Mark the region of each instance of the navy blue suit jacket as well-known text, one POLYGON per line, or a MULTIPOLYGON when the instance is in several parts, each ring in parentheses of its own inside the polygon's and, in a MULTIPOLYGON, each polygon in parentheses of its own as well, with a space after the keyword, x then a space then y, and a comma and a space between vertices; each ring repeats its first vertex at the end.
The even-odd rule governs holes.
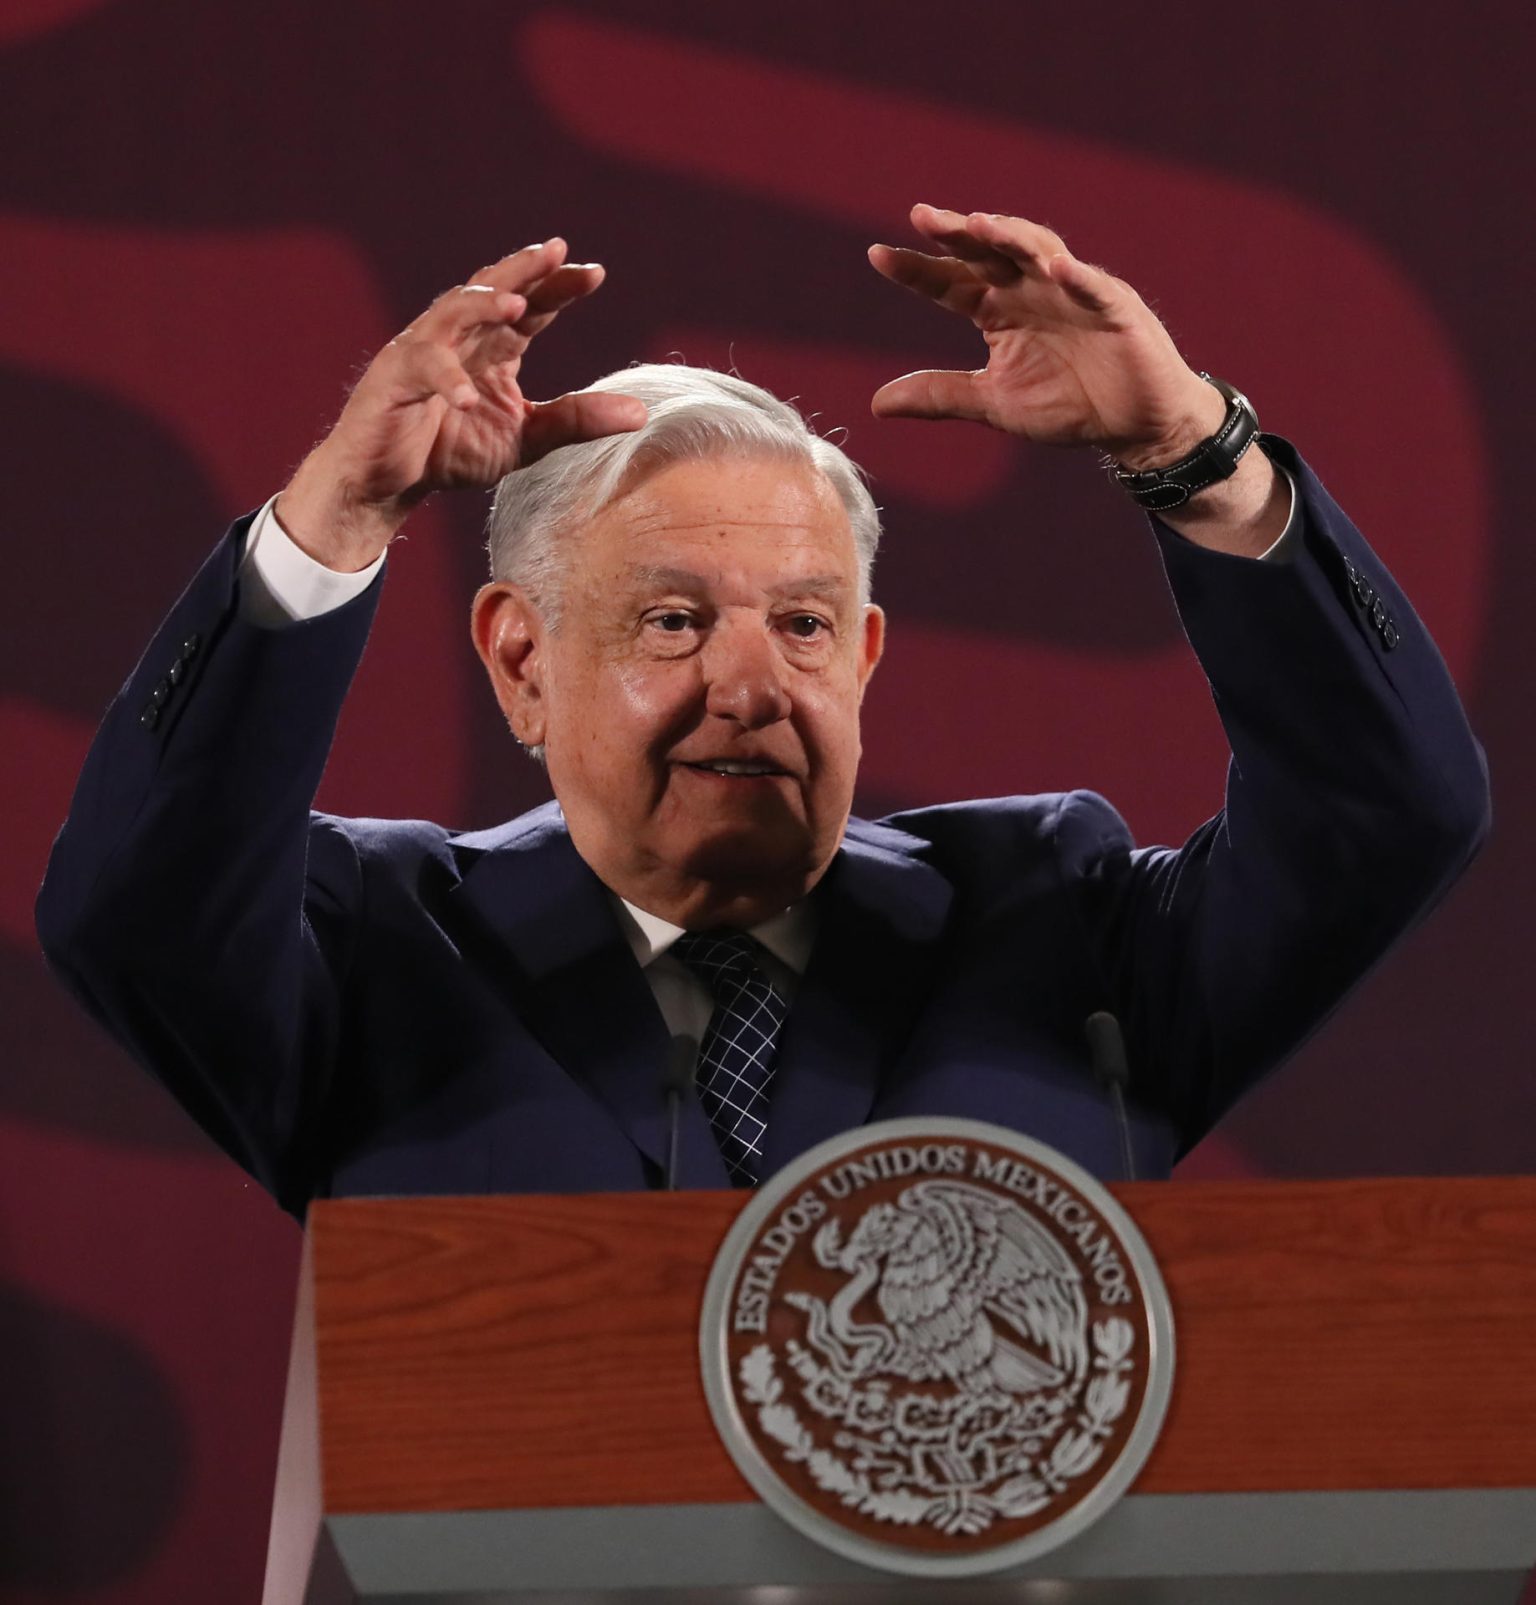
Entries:
MULTIPOLYGON (((636 1189, 658 1184, 664 1163, 666 1030, 600 882, 575 852, 554 804, 494 829, 460 835, 429 822, 337 818, 310 812, 338 710, 364 644, 378 589, 322 618, 274 633, 244 623, 237 610, 243 519, 197 574, 109 713, 91 752, 39 901, 39 929, 52 964, 91 1011, 157 1075, 225 1149, 299 1215, 310 1197, 331 1194, 636 1189)), ((1438 653, 1386 570, 1291 448, 1270 436, 1266 447, 1297 476, 1303 524, 1294 563, 1259 563, 1202 550, 1157 527, 1185 628, 1211 682, 1233 749, 1225 808, 1179 849, 1136 849, 1115 810, 1091 792, 959 803, 851 825, 818 896, 820 933, 783 1037, 766 1138, 765 1175, 824 1137, 873 1119, 920 1114, 969 1115, 1031 1132, 1098 1174, 1118 1174, 1116 1124, 1085 1057, 1084 1017, 1107 1007, 1123 1020, 1132 1068, 1130 1115, 1140 1172, 1159 1175, 1298 1042, 1452 881, 1483 838, 1488 812, 1485 766, 1438 653)), ((683 1116, 681 1185, 727 1186, 716 1146, 696 1103, 683 1116)))

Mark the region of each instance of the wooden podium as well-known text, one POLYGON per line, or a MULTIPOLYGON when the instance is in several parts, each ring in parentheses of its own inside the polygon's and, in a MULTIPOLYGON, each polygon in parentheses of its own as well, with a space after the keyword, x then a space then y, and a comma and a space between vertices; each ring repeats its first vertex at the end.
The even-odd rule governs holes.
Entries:
POLYGON ((414 1198, 323 1202, 312 1207, 290 1371, 264 1605, 589 1600, 812 1602, 938 1601, 1165 1602, 1515 1605, 1536 1558, 1536 1179, 1134 1184, 1111 1188, 1153 1248, 1173 1301, 1178 1354, 1172 1405, 1160 1439, 1132 1492, 1087 1532, 1028 1566, 975 1582, 919 1582, 869 1570, 811 1545, 756 1500, 719 1443, 698 1377, 697 1330, 704 1280, 743 1194, 696 1193, 414 1198))

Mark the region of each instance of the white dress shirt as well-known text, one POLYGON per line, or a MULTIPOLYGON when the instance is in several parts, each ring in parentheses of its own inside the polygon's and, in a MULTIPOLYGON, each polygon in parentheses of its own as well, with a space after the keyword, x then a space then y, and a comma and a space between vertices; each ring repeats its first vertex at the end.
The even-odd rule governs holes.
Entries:
MULTIPOLYGON (((690 968, 668 951, 685 930, 610 893, 622 929, 651 989, 671 1036, 684 1035, 697 1044, 703 1043, 714 1005, 706 987, 690 968)), ((814 902, 806 898, 748 931, 764 949, 759 960, 768 979, 787 1001, 792 1001, 814 945, 817 920, 814 902)))

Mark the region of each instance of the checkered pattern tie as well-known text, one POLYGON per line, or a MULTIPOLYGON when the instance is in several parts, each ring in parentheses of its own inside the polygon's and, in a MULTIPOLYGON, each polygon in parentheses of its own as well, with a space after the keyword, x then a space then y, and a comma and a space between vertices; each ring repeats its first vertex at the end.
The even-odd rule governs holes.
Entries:
POLYGON ((687 933, 670 948, 708 988, 716 1005, 700 1050, 695 1076, 701 1103, 713 1129, 731 1179, 735 1185, 753 1186, 758 1179, 774 1061, 787 1008, 785 997, 774 988, 757 961, 758 944, 747 933, 729 931, 711 934, 687 933))

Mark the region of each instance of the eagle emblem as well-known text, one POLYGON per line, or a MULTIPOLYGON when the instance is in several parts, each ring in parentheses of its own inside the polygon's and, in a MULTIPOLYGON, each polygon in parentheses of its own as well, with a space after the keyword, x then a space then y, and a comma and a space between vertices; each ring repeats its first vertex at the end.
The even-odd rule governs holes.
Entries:
POLYGON ((1067 1161, 1011 1133, 958 1121, 901 1121, 848 1134, 775 1179, 776 1199, 755 1198, 718 1261, 705 1318, 706 1387, 737 1463, 774 1506, 794 1520, 803 1504, 819 1509, 852 1535, 846 1544, 819 1522, 806 1529, 849 1554, 902 1570, 941 1571, 953 1553, 955 1574, 1005 1564, 1063 1541, 1097 1513, 1093 1490, 1110 1478, 1110 1503, 1145 1457, 1166 1403, 1168 1376, 1149 1386, 1152 1349, 1171 1359, 1171 1326, 1150 1319, 1143 1269, 1162 1290, 1144 1245, 1109 1196, 1067 1161), (1135 1437, 1140 1458, 1126 1470, 1124 1452, 1135 1437))
POLYGON ((874 1204, 845 1242, 835 1219, 819 1229, 813 1244, 819 1264, 849 1273, 846 1285, 828 1302, 794 1291, 785 1297, 809 1313, 809 1341, 846 1381, 881 1372, 915 1382, 946 1381, 971 1396, 1004 1405, 1012 1399, 1080 1380, 1087 1366, 1087 1309, 1080 1272, 1060 1246, 1019 1205, 964 1182, 929 1180, 908 1187, 894 1204, 874 1204), (854 1311, 871 1292, 882 1320, 860 1325, 854 1311))

